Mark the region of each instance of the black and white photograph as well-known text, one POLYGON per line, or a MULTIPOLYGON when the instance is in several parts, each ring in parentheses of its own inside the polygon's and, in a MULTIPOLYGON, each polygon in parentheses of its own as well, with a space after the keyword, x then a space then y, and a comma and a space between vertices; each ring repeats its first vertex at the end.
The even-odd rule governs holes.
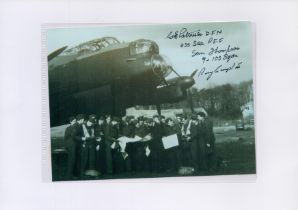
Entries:
POLYGON ((50 133, 52 181, 59 181, 175 177, 256 174, 254 114, 253 51, 252 24, 248 22, 216 22, 212 23, 201 23, 148 25, 90 25, 49 27, 46 32, 48 68, 48 86, 50 122, 50 133))
POLYGON ((282 0, 253 1, 247 0, 189 0, 185 1, 79 0, 40 1, 32 0, 0 0, 0 210, 90 210, 94 209, 117 210, 298 210, 298 154, 297 150, 298 88, 298 1, 282 0))

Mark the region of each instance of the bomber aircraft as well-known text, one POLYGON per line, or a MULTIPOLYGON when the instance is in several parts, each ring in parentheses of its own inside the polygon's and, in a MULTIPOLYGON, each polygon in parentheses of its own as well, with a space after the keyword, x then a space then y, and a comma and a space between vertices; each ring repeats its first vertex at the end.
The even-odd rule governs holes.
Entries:
MULTIPOLYGON (((137 105, 156 105, 158 113, 160 115, 160 104, 177 102, 187 98, 188 89, 196 83, 193 78, 196 73, 196 71, 189 76, 180 76, 174 69, 166 57, 159 54, 159 47, 154 41, 141 39, 131 42, 122 43, 113 37, 104 37, 83 43, 71 48, 65 46, 53 52, 48 55, 49 94, 50 110, 50 121, 51 127, 66 124, 68 121, 68 117, 79 113, 90 114, 111 114, 115 116, 124 116, 127 108, 137 105), (168 80, 164 79, 172 72, 176 73, 177 77, 168 80)), ((191 111, 193 109, 192 102, 190 104, 191 111)))

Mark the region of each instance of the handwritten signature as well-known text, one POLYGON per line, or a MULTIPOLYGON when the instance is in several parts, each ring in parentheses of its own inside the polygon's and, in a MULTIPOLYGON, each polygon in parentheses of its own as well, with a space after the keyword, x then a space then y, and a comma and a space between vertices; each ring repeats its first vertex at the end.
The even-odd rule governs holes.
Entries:
POLYGON ((188 29, 186 28, 182 28, 182 29, 175 31, 168 32, 170 33, 165 37, 169 39, 187 38, 191 38, 203 36, 203 35, 200 30, 201 29, 193 31, 188 31, 188 29))
POLYGON ((218 46, 215 48, 211 48, 209 53, 208 54, 210 55, 224 53, 226 54, 234 51, 239 51, 240 49, 241 48, 237 46, 231 47, 229 44, 228 47, 224 49, 220 49, 218 46))
POLYGON ((207 71, 206 68, 207 67, 203 67, 200 71, 198 75, 198 77, 207 75, 206 81, 207 80, 209 80, 214 74, 221 73, 221 72, 228 73, 229 71, 238 69, 242 66, 240 65, 244 62, 238 62, 236 65, 235 61, 233 64, 228 67, 223 67, 223 65, 221 65, 217 66, 214 70, 207 71))
POLYGON ((210 30, 206 30, 204 31, 199 29, 197 30, 190 31, 186 28, 185 27, 178 30, 169 32, 166 38, 170 39, 187 38, 191 38, 205 36, 210 36, 211 38, 210 38, 209 42, 211 43, 211 41, 214 42, 221 42, 224 39, 222 38, 221 37, 221 41, 218 41, 217 39, 213 39, 212 37, 215 36, 221 35, 223 33, 221 29, 210 30))

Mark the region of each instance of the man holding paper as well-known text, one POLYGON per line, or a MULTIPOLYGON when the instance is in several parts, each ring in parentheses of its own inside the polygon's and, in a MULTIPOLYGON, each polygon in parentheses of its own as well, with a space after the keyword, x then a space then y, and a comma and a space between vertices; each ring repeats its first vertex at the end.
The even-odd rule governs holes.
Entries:
POLYGON ((180 150, 179 143, 181 136, 181 132, 179 126, 174 124, 174 122, 172 118, 167 118, 166 121, 165 128, 164 126, 165 132, 165 137, 163 137, 163 144, 165 149, 166 157, 168 164, 167 171, 172 172, 177 172, 180 166, 181 166, 180 159, 180 150))

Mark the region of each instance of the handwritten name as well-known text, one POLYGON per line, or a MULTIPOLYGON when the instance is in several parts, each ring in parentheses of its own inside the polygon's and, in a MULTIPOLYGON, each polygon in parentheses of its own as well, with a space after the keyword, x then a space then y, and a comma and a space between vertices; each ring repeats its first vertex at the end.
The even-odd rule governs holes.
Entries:
POLYGON ((211 49, 206 52, 208 53, 202 52, 197 52, 197 50, 193 50, 192 53, 192 57, 203 55, 204 55, 202 58, 203 63, 210 61, 224 61, 228 62, 233 59, 239 57, 237 51, 241 50, 239 49, 241 48, 236 46, 234 47, 229 46, 225 48, 219 48, 218 46, 213 48, 214 47, 209 48, 211 49))
POLYGON ((222 30, 213 30, 202 32, 199 28, 198 30, 190 31, 186 28, 182 28, 179 30, 169 32, 167 36, 165 37, 168 39, 176 39, 183 38, 181 39, 187 38, 191 38, 205 36, 216 36, 222 34, 222 30))
POLYGON ((217 66, 214 70, 207 70, 206 67, 203 67, 200 71, 198 75, 198 77, 203 76, 207 76, 206 79, 207 80, 208 80, 215 74, 222 73, 220 72, 228 73, 230 71, 238 69, 241 67, 242 62, 238 62, 236 65, 235 61, 233 64, 227 67, 225 67, 222 65, 217 66))
POLYGON ((208 54, 211 55, 216 54, 227 53, 240 50, 240 48, 236 46, 235 47, 231 47, 229 44, 228 47, 223 49, 220 49, 218 46, 214 48, 212 47, 209 52, 208 54))
POLYGON ((188 31, 188 29, 186 28, 182 28, 182 29, 175 31, 173 31, 169 32, 169 33, 166 37, 166 38, 171 39, 176 39, 183 38, 181 39, 188 38, 193 38, 203 36, 203 35, 200 30, 201 29, 193 31, 188 31))

